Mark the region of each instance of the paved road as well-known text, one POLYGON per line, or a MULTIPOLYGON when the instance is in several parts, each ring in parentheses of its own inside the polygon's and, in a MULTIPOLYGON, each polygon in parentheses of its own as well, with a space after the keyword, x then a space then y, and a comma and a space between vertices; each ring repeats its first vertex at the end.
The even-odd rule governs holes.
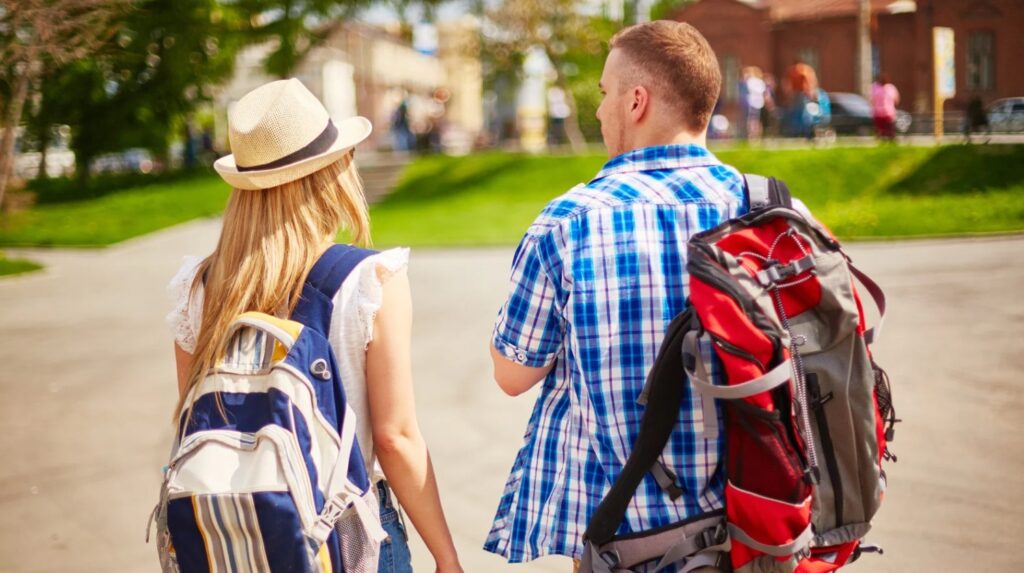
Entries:
MULTIPOLYGON (((145 522, 154 501, 170 438, 169 413, 175 399, 170 338, 161 320, 169 305, 162 290, 184 254, 208 252, 217 237, 216 221, 198 221, 104 251, 35 251, 31 256, 49 265, 44 273, 0 281, 0 505, 0 571, 156 572, 153 549, 142 543, 145 522)), ((885 546, 887 555, 853 567, 854 571, 911 572, 1015 571, 1024 558, 1024 434, 1021 429, 1024 322, 1024 237, 961 241, 936 241, 853 245, 850 250, 859 264, 888 290, 892 311, 876 355, 892 376, 900 425, 894 447, 901 461, 890 468, 889 501, 881 511, 872 540, 885 546)), ((567 572, 565 560, 546 558, 515 568, 480 550, 535 396, 508 399, 489 382, 486 343, 495 309, 500 301, 511 250, 414 251, 411 269, 416 308, 414 360, 419 409, 460 553, 469 572, 567 572)), ((431 571, 429 556, 414 535, 414 561, 419 571, 431 571)))

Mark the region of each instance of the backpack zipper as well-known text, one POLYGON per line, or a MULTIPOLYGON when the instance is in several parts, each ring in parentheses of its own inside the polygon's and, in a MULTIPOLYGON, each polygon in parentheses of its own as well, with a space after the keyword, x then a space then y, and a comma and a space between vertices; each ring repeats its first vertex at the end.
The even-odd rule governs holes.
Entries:
POLYGON ((709 336, 715 345, 728 353, 756 364, 763 371, 767 372, 768 368, 756 357, 752 354, 738 347, 708 331, 706 331, 709 336))
POLYGON ((832 392, 822 398, 820 386, 817 375, 813 373, 807 373, 807 380, 808 392, 818 426, 819 434, 824 452, 826 468, 832 488, 834 501, 835 527, 843 526, 843 486, 825 411, 823 406, 832 399, 832 392))
POLYGON ((301 473, 305 468, 305 461, 296 449, 297 445, 289 431, 279 426, 267 425, 254 433, 225 430, 206 430, 192 435, 190 440, 184 441, 178 453, 169 465, 167 478, 168 486, 168 500, 200 494, 218 492, 198 492, 181 490, 174 487, 174 480, 181 465, 204 446, 210 443, 216 443, 234 450, 251 452, 256 450, 260 440, 266 440, 272 444, 280 469, 304 527, 312 523, 317 517, 313 492, 309 480, 301 480, 301 473))

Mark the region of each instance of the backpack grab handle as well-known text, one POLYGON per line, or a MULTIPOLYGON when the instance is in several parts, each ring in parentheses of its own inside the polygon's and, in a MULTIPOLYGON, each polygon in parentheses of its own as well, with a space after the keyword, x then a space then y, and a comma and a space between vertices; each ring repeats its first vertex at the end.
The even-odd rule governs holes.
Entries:
POLYGON ((865 287, 872 298, 880 314, 878 322, 875 326, 865 331, 864 336, 865 343, 869 345, 874 343, 880 335, 886 314, 886 297, 880 286, 850 262, 849 261, 848 266, 852 275, 865 287))
POLYGON ((280 319, 265 313, 251 311, 243 313, 236 318, 226 339, 230 340, 237 331, 244 327, 251 327, 267 333, 287 348, 291 347, 298 338, 303 327, 301 323, 289 320, 280 319))

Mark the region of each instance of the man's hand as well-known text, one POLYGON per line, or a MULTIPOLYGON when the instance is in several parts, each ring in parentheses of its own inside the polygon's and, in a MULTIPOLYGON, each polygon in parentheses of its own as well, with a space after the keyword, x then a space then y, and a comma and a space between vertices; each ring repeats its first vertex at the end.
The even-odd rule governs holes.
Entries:
POLYGON ((510 396, 517 396, 527 391, 543 379, 553 368, 554 362, 546 366, 537 368, 517 364, 500 353, 492 344, 490 348, 493 365, 494 378, 500 388, 510 396))

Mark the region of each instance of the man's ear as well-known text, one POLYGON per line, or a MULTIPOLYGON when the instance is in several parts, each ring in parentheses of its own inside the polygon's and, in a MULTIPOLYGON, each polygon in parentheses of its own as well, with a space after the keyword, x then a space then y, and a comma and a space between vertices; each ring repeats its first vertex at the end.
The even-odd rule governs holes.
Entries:
POLYGON ((630 117, 635 122, 639 122, 643 120, 649 108, 650 102, 650 94, 646 87, 639 85, 632 89, 630 107, 630 117))

